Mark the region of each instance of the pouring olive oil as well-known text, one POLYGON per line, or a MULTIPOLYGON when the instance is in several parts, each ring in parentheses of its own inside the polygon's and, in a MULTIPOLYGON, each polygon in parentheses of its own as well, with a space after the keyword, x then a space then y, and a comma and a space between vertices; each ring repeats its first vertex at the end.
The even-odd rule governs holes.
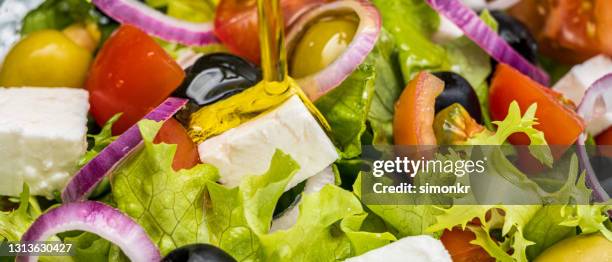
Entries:
POLYGON ((259 33, 261 56, 261 64, 263 75, 263 81, 248 89, 225 100, 203 107, 191 116, 189 134, 195 142, 200 143, 208 138, 222 133, 277 107, 289 98, 295 95, 299 96, 305 105, 325 129, 330 130, 329 124, 293 79, 288 76, 287 63, 287 56, 284 38, 284 24, 280 0, 258 0, 258 11, 259 33))

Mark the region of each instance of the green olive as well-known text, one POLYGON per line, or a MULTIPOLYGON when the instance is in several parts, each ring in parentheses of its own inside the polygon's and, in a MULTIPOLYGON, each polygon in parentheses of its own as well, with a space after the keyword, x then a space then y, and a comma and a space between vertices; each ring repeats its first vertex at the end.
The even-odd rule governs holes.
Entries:
POLYGON ((535 260, 535 262, 555 262, 572 261, 570 262, 579 261, 612 261, 612 242, 600 234, 591 234, 589 235, 584 235, 572 237, 561 241, 546 250, 539 256, 535 260))
POLYGON ((293 52, 291 63, 291 76, 298 78, 304 77, 313 74, 326 67, 342 54, 351 42, 356 32, 358 25, 358 19, 354 15, 348 16, 340 16, 328 17, 321 19, 307 29, 300 41, 296 46, 293 52))
POLYGON ((0 70, 0 86, 11 87, 27 86, 46 87, 83 87, 84 83, 92 57, 91 53, 84 48, 77 45, 65 35, 61 32, 54 30, 42 30, 30 34, 25 37, 13 47, 7 55, 3 65, 0 70))

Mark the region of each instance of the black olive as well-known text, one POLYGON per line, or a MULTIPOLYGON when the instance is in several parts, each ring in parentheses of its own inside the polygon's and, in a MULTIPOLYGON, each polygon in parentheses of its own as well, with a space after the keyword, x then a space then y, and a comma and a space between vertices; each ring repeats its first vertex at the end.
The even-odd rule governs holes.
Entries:
POLYGON ((470 115, 473 118, 479 123, 482 123, 482 115, 479 101, 475 91, 466 79, 459 75, 453 72, 435 72, 434 75, 444 81, 445 85, 443 92, 436 98, 435 107, 435 111, 436 113, 453 104, 458 103, 462 105, 470 115))
POLYGON ((261 80, 261 71, 254 65, 237 56, 223 53, 216 53, 206 55, 200 58, 190 67, 186 69, 186 77, 180 87, 172 94, 176 96, 189 98, 192 102, 199 106, 207 105, 241 92, 249 87, 253 86, 261 80))
POLYGON ((520 54, 527 60, 534 64, 536 63, 537 49, 538 49, 536 41, 525 25, 516 19, 508 15, 501 11, 492 11, 491 14, 497 22, 500 36, 516 51, 520 54))
POLYGON ((172 251, 161 260, 164 262, 237 262, 234 258, 221 249, 215 246, 208 244, 192 244, 180 247, 172 251))

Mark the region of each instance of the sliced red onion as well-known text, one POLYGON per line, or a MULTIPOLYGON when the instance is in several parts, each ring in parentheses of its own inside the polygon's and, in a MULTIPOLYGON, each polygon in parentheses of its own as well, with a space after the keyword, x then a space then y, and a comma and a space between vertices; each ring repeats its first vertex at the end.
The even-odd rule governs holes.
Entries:
POLYGON ((502 38, 480 19, 476 13, 471 9, 458 0, 425 0, 429 5, 438 12, 446 17, 458 26, 463 31, 465 35, 473 41, 492 57, 499 62, 508 64, 542 84, 548 86, 549 82, 549 78, 547 74, 536 66, 532 64, 523 57, 517 52, 502 38))
MULTIPOLYGON (((593 135, 597 133, 592 133, 595 127, 599 130, 605 130, 610 124, 610 116, 612 113, 612 74, 608 74, 594 82, 587 90, 578 107, 577 112, 584 120, 587 126, 587 131, 593 135), (602 121, 594 126, 593 122, 602 121), (607 113, 608 118, 605 117, 607 113)), ((604 202, 610 199, 610 197, 600 184, 598 179, 591 165, 585 145, 587 134, 583 133, 579 137, 577 142, 578 146, 578 154, 582 167, 586 172, 586 181, 588 185, 593 191, 593 196, 596 201, 600 202, 604 202)))
MULTIPOLYGON (((109 145, 94 158, 76 173, 69 182, 62 193, 62 200, 65 202, 71 202, 85 200, 98 183, 125 157, 142 143, 142 138, 137 125, 133 125, 115 141, 109 145)), ((187 99, 176 98, 170 97, 143 118, 156 121, 165 121, 171 117, 181 108, 187 103, 187 99)))
MULTIPOLYGON (((582 169, 585 170, 586 176, 586 183, 589 188, 593 191, 593 199, 597 202, 606 202, 611 198, 601 185, 592 167, 586 148, 585 143, 587 135, 583 133, 578 137, 577 144, 577 152, 579 159, 580 164, 582 169)), ((608 213, 612 216, 612 210, 608 213)))
POLYGON ((471 8, 477 10, 487 9, 488 10, 503 10, 508 8, 514 5, 520 1, 521 0, 466 0, 462 0, 462 2, 471 8))
MULTIPOLYGON (((161 256, 158 249, 148 236, 143 228, 133 220, 118 210, 103 203, 92 201, 81 202, 68 203, 52 209, 40 216, 29 228, 22 237, 21 242, 38 241, 45 241, 50 237, 58 233, 76 230, 94 233, 118 246, 131 261, 142 262, 157 262, 161 260, 161 256)), ((33 262, 38 260, 38 256, 20 256, 16 258, 16 262, 33 262)))
POLYGON ((305 29, 315 19, 328 13, 333 14, 337 14, 343 12, 354 12, 359 18, 359 24, 353 39, 345 51, 333 62, 325 68, 318 72, 313 74, 296 80, 303 89, 310 99, 315 100, 339 85, 363 62, 374 47, 378 39, 381 29, 381 20, 379 12, 369 1, 361 0, 342 0, 318 6, 309 10, 300 17, 291 27, 288 33, 287 40, 288 50, 292 50, 298 43, 305 29))
POLYGON ((604 76, 592 84, 587 90, 577 109, 578 114, 584 119, 586 125, 586 129, 588 133, 594 136, 597 135, 612 126, 612 73, 604 76))
POLYGON ((213 32, 213 27, 212 23, 193 23, 170 17, 156 10, 137 0, 93 0, 92 2, 106 14, 119 22, 135 25, 144 31, 167 41, 176 42, 187 45, 195 45, 199 46, 218 42, 213 32))

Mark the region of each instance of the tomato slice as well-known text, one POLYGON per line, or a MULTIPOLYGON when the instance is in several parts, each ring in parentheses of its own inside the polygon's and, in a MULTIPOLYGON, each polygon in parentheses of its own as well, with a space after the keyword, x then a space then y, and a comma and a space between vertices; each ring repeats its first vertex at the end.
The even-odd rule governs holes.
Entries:
POLYGON ((601 52, 612 56, 612 1, 604 0, 523 0, 511 9, 510 13, 528 26, 532 32, 537 38, 543 53, 566 63, 579 63, 601 52))
MULTIPOLYGON (((257 0, 223 0, 218 4, 215 16, 215 35, 227 46, 230 51, 239 56, 247 58, 252 62, 258 64, 260 63, 260 51, 258 31, 257 0)), ((283 11, 285 26, 289 25, 306 10, 318 4, 323 3, 330 0, 281 0, 281 7, 283 11)))
POLYGON ((482 247, 469 243, 475 239, 475 234, 467 229, 463 230, 460 228, 456 227, 451 230, 445 230, 440 239, 445 247, 448 251, 451 257, 454 262, 480 262, 495 261, 482 247))
MULTIPOLYGON (((537 103, 537 108, 536 115, 538 124, 533 127, 543 132, 547 142, 552 145, 569 145, 573 144, 584 129, 584 125, 581 118, 577 115, 575 111, 562 103, 562 96, 548 88, 543 86, 524 75, 510 66, 500 63, 495 72, 489 92, 489 100, 491 116, 495 120, 503 120, 507 115, 509 106, 512 101, 517 101, 522 112, 525 112, 531 104, 537 103)), ((525 135, 519 134, 515 134, 510 137, 510 142, 514 144, 525 145, 529 145, 529 140, 525 135)))
POLYGON ((435 99, 444 90, 444 82, 433 75, 423 71, 413 78, 402 92, 399 99, 395 105, 395 109, 393 125, 394 131, 394 142, 398 145, 436 145, 437 143, 433 127, 435 112, 435 99))
POLYGON ((180 84, 183 80, 185 75, 181 67, 148 35, 135 27, 128 25, 122 25, 106 42, 97 56, 90 70, 86 85, 90 93, 91 112, 98 124, 102 125, 111 117, 117 113, 123 112, 122 116, 113 127, 113 134, 120 134, 141 119, 150 111, 164 101, 180 84))
POLYGON ((181 169, 190 169, 200 162, 196 145, 189 136, 186 130, 178 121, 173 118, 169 118, 162 126, 153 142, 156 143, 177 144, 177 149, 173 161, 173 169, 177 171, 181 169))

